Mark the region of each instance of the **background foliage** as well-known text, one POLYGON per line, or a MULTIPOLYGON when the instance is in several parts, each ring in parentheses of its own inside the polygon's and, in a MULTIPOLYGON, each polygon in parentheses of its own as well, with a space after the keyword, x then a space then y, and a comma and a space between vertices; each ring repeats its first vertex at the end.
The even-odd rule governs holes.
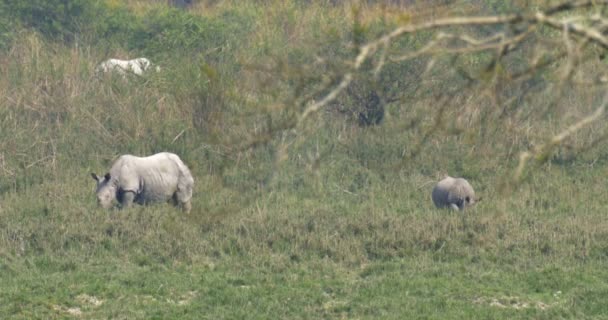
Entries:
MULTIPOLYGON (((603 178, 606 174, 605 121, 596 122, 570 136, 524 173, 521 183, 511 183, 521 153, 541 145, 597 108, 606 90, 596 82, 559 82, 564 60, 558 60, 519 82, 511 76, 530 68, 530 57, 542 58, 565 51, 559 33, 545 27, 488 72, 494 53, 425 56, 388 65, 376 74, 378 57, 371 58, 354 76, 352 84, 330 104, 298 125, 298 117, 307 106, 332 90, 363 45, 402 25, 457 15, 481 15, 529 11, 552 1, 364 1, 200 1, 184 10, 168 6, 166 1, 4 1, 0 2, 0 288, 0 314, 2 318, 239 318, 601 318, 606 312, 608 229, 603 178), (190 167, 197 181, 192 213, 186 216, 168 205, 106 211, 96 208, 91 172, 104 173, 121 153, 144 155, 162 151, 177 152, 190 167), (444 174, 466 177, 485 200, 466 214, 436 210, 429 199, 433 184, 444 174), (163 70, 143 77, 95 76, 95 65, 108 58, 128 59, 147 56, 163 70)), ((574 80, 587 80, 604 69, 600 46, 584 46, 574 80)), ((422 48, 436 35, 427 30, 397 39, 390 50, 393 55, 422 48)), ((452 31, 483 37, 504 29, 494 27, 455 27, 452 31)))

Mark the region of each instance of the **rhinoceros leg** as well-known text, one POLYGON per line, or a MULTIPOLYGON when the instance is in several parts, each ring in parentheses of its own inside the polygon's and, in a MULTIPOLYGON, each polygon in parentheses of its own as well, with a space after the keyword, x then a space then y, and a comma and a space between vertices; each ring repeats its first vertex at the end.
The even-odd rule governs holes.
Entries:
POLYGON ((189 197, 184 198, 184 194, 178 191, 173 195, 172 200, 174 206, 179 207, 186 213, 189 213, 191 209, 191 196, 189 197))
POLYGON ((181 207, 184 212, 189 213, 191 209, 192 189, 192 184, 179 184, 177 190, 174 195, 173 199, 175 205, 181 207))
POLYGON ((127 208, 131 206, 135 198, 135 193, 131 191, 124 191, 123 195, 122 193, 121 205, 123 208, 127 208))
POLYGON ((192 207, 191 205, 191 201, 188 201, 181 204, 182 209, 185 213, 189 213, 190 212, 192 207))

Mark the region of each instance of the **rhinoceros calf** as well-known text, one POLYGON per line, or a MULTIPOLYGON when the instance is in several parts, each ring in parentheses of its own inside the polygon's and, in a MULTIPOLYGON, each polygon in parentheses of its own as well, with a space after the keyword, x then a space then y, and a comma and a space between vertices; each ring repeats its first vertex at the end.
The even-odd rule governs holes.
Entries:
POLYGON ((138 157, 131 155, 123 155, 118 158, 109 171, 104 177, 100 177, 92 172, 92 176, 97 182, 96 196, 99 205, 106 209, 111 207, 115 198, 123 207, 129 207, 132 203, 145 204, 156 202, 164 202, 172 200, 175 205, 180 207, 186 212, 191 211, 191 201, 194 181, 189 169, 176 154, 164 152, 146 157, 138 157))
POLYGON ((455 178, 448 176, 437 183, 432 192, 432 198, 433 202, 437 208, 451 208, 455 210, 463 210, 467 207, 473 206, 479 199, 475 198, 475 193, 468 181, 462 178, 455 178))

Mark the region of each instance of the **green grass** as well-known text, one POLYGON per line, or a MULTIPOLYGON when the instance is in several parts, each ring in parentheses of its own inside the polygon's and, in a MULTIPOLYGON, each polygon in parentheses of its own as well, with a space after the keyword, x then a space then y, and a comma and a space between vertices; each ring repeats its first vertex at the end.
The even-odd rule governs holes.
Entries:
POLYGON ((154 318, 266 318, 357 317, 368 318, 387 317, 440 318, 487 317, 495 318, 564 317, 576 315, 576 309, 585 310, 587 315, 602 315, 602 309, 593 308, 607 288, 585 289, 605 277, 605 272, 597 272, 598 265, 565 268, 551 264, 514 272, 511 268, 497 268, 491 264, 464 262, 441 263, 430 257, 416 260, 400 259, 382 263, 377 262, 355 269, 345 268, 325 260, 303 263, 296 263, 277 258, 271 259, 263 266, 246 264, 228 258, 225 263, 193 266, 136 263, 112 258, 105 263, 87 263, 85 268, 82 261, 76 261, 55 266, 50 261, 34 261, 24 268, 40 276, 23 275, 5 283, 3 296, 8 295, 15 305, 9 307, 5 304, 3 312, 24 317, 66 316, 59 310, 79 307, 87 317, 154 318), (83 301, 83 296, 95 296, 102 304, 96 305, 89 301, 83 301), (497 301, 505 307, 492 306, 497 301), (519 310, 514 307, 518 304, 522 306, 519 310))
MULTIPOLYGON (((5 319, 428 319, 577 319, 606 318, 608 238, 605 140, 582 153, 592 140, 605 132, 601 122, 575 134, 544 163, 530 166, 520 183, 511 183, 519 152, 534 148, 593 109, 603 88, 565 90, 564 97, 547 116, 531 112, 549 98, 542 94, 521 102, 522 116, 499 121, 493 108, 475 88, 455 97, 443 120, 436 126, 437 93, 454 83, 448 71, 441 85, 424 87, 413 100, 403 100, 387 106, 387 114, 381 126, 363 128, 330 106, 295 130, 275 131, 303 106, 297 100, 317 89, 315 81, 329 81, 321 68, 304 65, 318 57, 344 56, 351 51, 352 10, 345 6, 294 1, 239 5, 226 1, 216 6, 206 2, 187 16, 203 35, 213 35, 213 48, 175 36, 191 46, 172 48, 155 55, 164 72, 140 79, 98 78, 93 75, 95 64, 112 54, 140 56, 140 50, 100 41, 93 29, 81 46, 49 40, 30 30, 16 30, 22 37, 0 53, 0 267, 0 318, 5 319), (177 152, 196 177, 192 212, 187 215, 167 204, 123 210, 97 209, 90 172, 104 173, 120 153, 145 155, 161 151, 177 152), (483 200, 466 214, 435 209, 429 197, 433 185, 443 173, 467 177, 483 200), (488 113, 484 123, 457 117, 463 109, 488 113)), ((133 18, 146 19, 147 10, 180 33, 180 12, 167 10, 161 3, 128 2, 124 7, 108 0, 115 10, 134 9, 133 18)), ((372 25, 387 13, 372 5, 364 8, 363 20, 372 25)), ((165 47, 165 37, 150 39, 150 53, 165 47)), ((418 70, 419 64, 391 71, 418 70)), ((384 21, 373 28, 389 27, 393 21, 384 21)), ((134 27, 146 24, 134 19, 134 27)))
MULTIPOLYGON (((217 212, 230 206, 218 202, 220 197, 235 198, 222 192, 206 193, 204 182, 199 185, 193 212, 187 216, 167 205, 111 211, 96 209, 86 175, 81 179, 74 177, 75 187, 59 184, 34 188, 26 194, 11 194, 3 197, 0 238, 3 242, 0 284, 1 313, 10 318, 65 318, 78 307, 84 318, 343 318, 557 318, 602 317, 605 313, 603 301, 607 290, 605 262, 608 257, 608 230, 602 205, 560 196, 560 201, 550 202, 556 193, 581 193, 574 188, 555 187, 533 196, 522 190, 505 202, 513 207, 502 212, 500 201, 485 200, 463 218, 460 214, 432 209, 427 186, 418 196, 381 184, 362 194, 367 200, 353 199, 354 195, 340 190, 305 195, 279 189, 260 197, 240 211, 217 212), (36 195, 49 193, 53 190, 64 190, 45 199, 35 199, 36 195)), ((560 170, 546 180, 557 181, 570 178, 560 170)), ((595 178, 589 175, 579 183, 591 184, 595 178)))

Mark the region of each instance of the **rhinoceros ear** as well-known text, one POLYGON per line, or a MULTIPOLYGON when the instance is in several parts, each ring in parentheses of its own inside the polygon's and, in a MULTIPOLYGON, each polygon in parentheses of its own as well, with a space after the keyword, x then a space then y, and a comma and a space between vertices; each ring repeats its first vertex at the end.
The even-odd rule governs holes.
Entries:
POLYGON ((97 181, 99 181, 99 177, 94 173, 91 173, 92 178, 97 181))
POLYGON ((105 180, 109 181, 111 178, 111 177, 110 173, 106 173, 105 176, 104 175, 105 180))

